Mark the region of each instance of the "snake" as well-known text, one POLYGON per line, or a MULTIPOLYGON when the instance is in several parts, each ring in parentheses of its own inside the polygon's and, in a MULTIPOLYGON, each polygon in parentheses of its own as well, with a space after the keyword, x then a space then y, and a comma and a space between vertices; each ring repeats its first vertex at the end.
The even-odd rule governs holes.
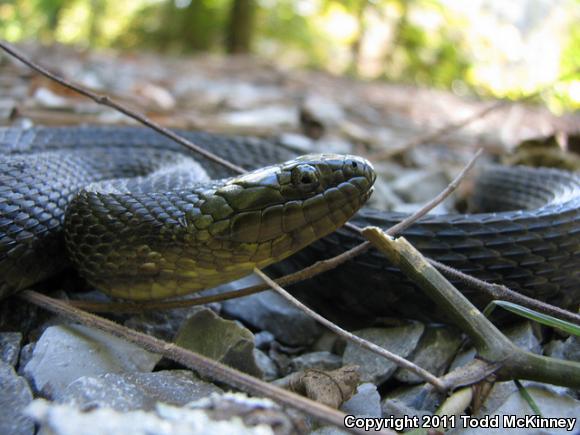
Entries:
MULTIPOLYGON (((387 229, 407 215, 364 207, 376 178, 372 165, 363 158, 349 155, 313 154, 303 156, 273 139, 179 131, 181 135, 201 147, 250 171, 240 175, 146 128, 115 126, 36 127, 5 127, 0 132, 0 299, 34 285, 72 265, 90 284, 115 298, 142 301, 180 296, 239 278, 258 268, 268 267, 272 274, 283 274, 341 253, 363 241, 362 235, 342 227, 347 220, 360 226, 374 225, 387 229)), ((424 255, 481 279, 504 284, 517 291, 574 310, 580 302, 580 179, 575 173, 545 168, 506 167, 491 165, 480 172, 471 201, 472 214, 426 215, 403 233, 424 255)), ((373 248, 337 268, 293 286, 289 290, 328 317, 345 321, 395 316, 431 320, 441 318, 435 307, 402 273, 373 248)), ((486 297, 465 286, 459 288, 480 307, 486 302, 486 297)))

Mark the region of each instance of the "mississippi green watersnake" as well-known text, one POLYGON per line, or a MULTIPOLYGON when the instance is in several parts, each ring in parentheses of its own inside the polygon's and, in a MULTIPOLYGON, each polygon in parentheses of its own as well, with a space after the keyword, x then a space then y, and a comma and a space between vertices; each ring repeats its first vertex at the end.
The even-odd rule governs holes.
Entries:
MULTIPOLYGON (((223 182, 234 174, 212 162, 195 156, 209 177, 186 188, 181 188, 197 170, 180 146, 144 128, 114 127, 10 128, 0 130, 0 280, 0 296, 37 283, 72 262, 91 283, 113 295, 133 299, 161 298, 194 291, 244 275, 255 266, 262 267, 299 251, 274 269, 290 271, 339 253, 362 241, 361 237, 343 229, 335 230, 366 201, 375 176, 366 160, 350 156, 309 156, 295 162, 296 153, 268 140, 183 132, 188 139, 244 168, 254 169, 284 161, 292 162, 223 182), (128 176, 140 176, 132 180, 91 183, 128 176), (62 227, 66 209, 66 245, 62 227), (142 178, 154 171, 155 178, 142 178)), ((425 217, 403 234, 427 256, 483 279, 504 283, 515 290, 571 309, 580 303, 580 177, 557 170, 491 167, 481 174, 472 201, 478 214, 437 215, 425 217)), ((338 268, 290 289, 330 317, 369 317, 398 315, 417 318, 437 317, 432 304, 377 252, 372 250, 338 268)), ((360 226, 371 224, 387 228, 405 215, 362 208, 352 220, 360 226)), ((473 299, 481 306, 486 299, 471 291, 473 299)))

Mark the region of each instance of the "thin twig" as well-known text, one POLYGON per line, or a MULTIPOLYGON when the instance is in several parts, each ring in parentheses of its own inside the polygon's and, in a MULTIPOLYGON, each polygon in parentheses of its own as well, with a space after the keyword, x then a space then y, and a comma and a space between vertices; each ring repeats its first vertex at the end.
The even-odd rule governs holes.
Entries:
POLYGON ((96 302, 80 300, 68 300, 70 305, 83 310, 95 313, 116 313, 133 314, 156 310, 167 310, 201 305, 228 300, 235 299, 257 293, 269 288, 265 285, 257 285, 213 295, 183 299, 142 302, 96 302))
MULTIPOLYGON (((202 375, 253 395, 264 396, 282 405, 297 409, 316 419, 338 427, 345 430, 344 421, 346 414, 311 400, 265 382, 199 354, 128 328, 111 321, 83 311, 73 307, 64 302, 30 290, 26 290, 17 294, 20 298, 59 315, 63 315, 88 327, 94 327, 138 345, 150 351, 164 356, 197 371, 202 375)), ((349 429, 354 433, 366 433, 361 430, 349 429)), ((383 434, 395 435, 390 431, 384 431, 383 434)))
POLYGON ((459 280, 470 287, 481 291, 489 295, 491 299, 510 301, 518 304, 571 322, 580 325, 580 315, 524 295, 514 291, 503 285, 489 283, 471 276, 451 267, 431 259, 427 258, 429 262, 445 275, 459 280))
MULTIPOLYGON (((395 148, 388 149, 371 154, 369 158, 374 161, 385 160, 393 157, 416 147, 441 138, 454 131, 459 130, 476 121, 483 118, 491 113, 512 103, 511 101, 501 100, 481 109, 472 115, 460 121, 449 123, 436 130, 412 138, 407 142, 395 148)), ((537 97, 546 91, 554 87, 555 83, 564 81, 577 75, 580 69, 576 69, 563 74, 553 82, 534 91, 518 99, 518 102, 525 102, 537 97)))
POLYGON ((267 283, 269 287, 293 305, 332 331, 350 341, 368 350, 393 362, 398 366, 409 370, 436 387, 439 391, 445 391, 444 386, 438 378, 426 370, 407 360, 373 343, 363 339, 339 327, 335 324, 304 305, 264 273, 258 269, 254 269, 254 273, 256 274, 267 283))
POLYGON ((165 136, 217 163, 226 167, 237 173, 242 173, 246 172, 244 169, 204 149, 182 137, 170 130, 152 121, 144 115, 134 111, 104 95, 100 95, 60 77, 34 62, 5 42, 0 40, 0 47, 5 51, 34 70, 67 88, 89 98, 98 104, 110 107, 138 121, 165 136))
POLYGON ((406 229, 446 199, 449 195, 455 191, 469 171, 470 171, 482 153, 482 149, 480 148, 468 163, 444 190, 426 204, 422 208, 392 227, 385 231, 389 236, 393 237, 406 229))
POLYGON ((458 122, 453 123, 449 123, 438 129, 432 132, 417 136, 405 143, 395 148, 387 149, 372 154, 368 157, 373 161, 386 160, 421 145, 438 139, 456 130, 458 130, 477 120, 482 118, 495 111, 507 105, 508 101, 498 101, 478 111, 474 114, 458 122))

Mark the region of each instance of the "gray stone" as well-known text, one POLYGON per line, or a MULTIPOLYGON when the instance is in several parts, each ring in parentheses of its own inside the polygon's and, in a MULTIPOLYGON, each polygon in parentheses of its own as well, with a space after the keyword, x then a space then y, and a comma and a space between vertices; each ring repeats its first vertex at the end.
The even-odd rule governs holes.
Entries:
POLYGON ((385 180, 377 179, 373 187, 374 191, 369 201, 369 205, 380 210, 393 210, 400 207, 403 207, 404 204, 402 199, 394 193, 391 187, 391 183, 385 180))
POLYGON ((345 119, 340 122, 339 127, 341 135, 351 142, 358 144, 369 144, 376 143, 376 137, 373 133, 368 127, 353 121, 345 119))
POLYGON ((342 430, 334 426, 323 426, 311 432, 310 431, 310 435, 348 435, 352 432, 347 432, 346 430, 342 430))
POLYGON ((17 364, 20 351, 20 347, 22 339, 22 334, 18 332, 5 332, 0 334, 0 361, 2 361, 13 366, 17 364))
MULTIPOLYGON (((445 370, 449 365, 457 350, 461 343, 461 334, 454 328, 443 326, 439 327, 429 327, 422 336, 416 350, 409 360, 436 376, 444 374, 445 370)), ((425 381, 417 375, 405 369, 398 369, 394 377, 401 382, 412 383, 420 383, 425 381)))
POLYGON ((272 291, 268 291, 257 294, 223 302, 222 309, 229 316, 241 320, 257 329, 270 331, 280 342, 293 346, 307 345, 313 342, 320 333, 320 328, 314 320, 272 291))
POLYGON ((166 403, 177 406, 181 406, 214 393, 222 393, 221 389, 210 383, 201 380, 190 371, 184 370, 173 370, 148 373, 108 373, 94 377, 82 377, 71 383, 57 398, 58 402, 71 404, 80 409, 91 409, 95 407, 109 407, 118 411, 141 410, 147 411, 153 410, 158 402, 166 403))
POLYGON ((548 343, 544 346, 544 354, 551 357, 560 359, 564 359, 572 361, 580 362, 580 341, 577 336, 569 336, 565 341, 557 340, 553 340, 548 343))
MULTIPOLYGON (((494 384, 475 416, 482 416, 494 413, 512 394, 519 392, 515 383, 511 381, 505 382, 498 382, 494 384)), ((527 389, 531 388, 543 390, 559 396, 568 396, 573 397, 575 394, 573 390, 565 387, 529 381, 522 381, 522 385, 527 389)))
POLYGON ((452 371, 458 368, 466 365, 472 361, 475 357, 477 352, 474 348, 470 348, 466 350, 459 353, 455 358, 451 364, 449 371, 452 371))
POLYGON ((173 89, 174 95, 179 95, 187 99, 186 104, 202 107, 206 110, 210 107, 214 106, 219 107, 222 111, 224 107, 234 109, 246 109, 277 101, 283 97, 283 93, 277 88, 270 86, 259 86, 238 80, 220 80, 214 77, 211 81, 199 76, 194 78, 189 75, 187 81, 178 82, 173 89), (195 95, 195 98, 188 98, 184 96, 189 93, 195 95))
POLYGON ((220 306, 217 302, 212 304, 208 304, 204 307, 195 306, 165 310, 151 310, 133 316, 124 322, 124 325, 132 329, 135 329, 144 333, 161 339, 167 341, 172 341, 184 322, 195 313, 203 309, 210 307, 218 311, 220 306))
POLYGON ((205 410, 199 409, 178 408, 170 405, 159 404, 155 412, 135 411, 121 412, 108 408, 99 408, 87 411, 82 411, 70 405, 51 403, 44 400, 36 400, 27 407, 27 412, 40 426, 40 431, 45 434, 56 435, 102 435, 119 434, 142 435, 208 435, 221 434, 244 435, 273 435, 271 428, 265 426, 247 427, 238 417, 227 421, 217 421, 210 418, 205 410))
POLYGON ((356 394, 343 404, 340 409, 345 413, 349 415, 354 415, 358 417, 364 417, 377 418, 381 417, 381 411, 380 396, 375 385, 370 383, 363 383, 358 386, 356 394))
POLYGON ((325 329, 315 342, 311 347, 312 351, 324 351, 328 352, 342 355, 344 351, 345 345, 344 340, 335 333, 329 330, 325 329), (337 348, 341 348, 340 350, 337 348))
MULTIPOLYGON (((424 325, 417 323, 391 328, 371 328, 355 331, 356 335, 372 342, 402 357, 406 357, 414 351, 424 331, 424 325)), ((378 385, 384 382, 396 371, 397 367, 394 363, 376 354, 362 348, 355 344, 349 342, 343 356, 343 364, 354 364, 360 366, 361 380, 364 382, 371 382, 378 385)))
POLYGON ((541 353, 541 347, 539 341, 534 332, 533 327, 531 322, 525 321, 509 327, 503 330, 504 335, 510 339, 515 345, 521 348, 534 353, 541 353))
MULTIPOLYGON (((267 86, 258 86, 254 84, 248 83, 242 81, 234 82, 226 80, 222 82, 213 82, 218 86, 210 86, 213 88, 211 92, 214 99, 219 95, 220 101, 227 107, 235 109, 244 109, 258 106, 278 100, 282 98, 282 94, 279 88, 267 86)), ((207 89, 202 90, 207 92, 207 89)))
POLYGON ((411 418, 415 416, 420 419, 426 415, 432 415, 433 413, 427 410, 418 410, 407 405, 400 401, 396 399, 386 399, 381 402, 382 417, 392 417, 396 419, 400 419, 411 418))
POLYGON ((50 108, 68 108, 70 104, 66 98, 45 87, 38 87, 34 92, 33 97, 36 103, 38 103, 41 107, 50 108))
POLYGON ((338 105, 336 101, 327 98, 321 95, 309 95, 304 101, 301 108, 302 112, 307 113, 310 118, 315 120, 326 126, 334 125, 346 118, 342 107, 338 105))
POLYGON ((341 139, 341 138, 332 136, 328 137, 328 136, 323 139, 319 140, 314 143, 313 152, 320 153, 327 153, 348 154, 353 152, 353 145, 349 142, 341 139))
POLYGON ((580 362, 580 337, 576 336, 570 336, 564 343, 563 354, 564 358, 572 361, 580 362))
POLYGON ((552 340, 543 346, 544 351, 544 355, 554 358, 561 359, 566 359, 564 353, 565 349, 565 345, 563 341, 559 340, 552 340))
POLYGON ((508 432, 511 433, 536 435, 543 434, 566 434, 577 433, 580 428, 580 423, 577 418, 580 414, 580 401, 574 399, 568 396, 563 396, 553 392, 541 388, 527 387, 526 389, 538 406, 542 413, 542 417, 549 418, 569 419, 574 425, 572 429, 554 428, 547 429, 531 428, 509 429, 504 426, 504 416, 512 418, 517 417, 533 416, 534 412, 530 409, 529 405, 521 395, 517 391, 510 394, 506 400, 500 404, 498 408, 492 413, 488 413, 491 417, 498 416, 499 422, 499 428, 470 428, 466 429, 458 425, 457 429, 447 432, 456 435, 477 435, 481 434, 502 435, 508 432))
POLYGON ((511 381, 506 382, 499 382, 495 383, 489 392, 484 402, 482 403, 480 408, 475 415, 480 416, 487 415, 493 413, 501 404, 505 402, 510 395, 518 391, 516 384, 511 381))
POLYGON ((11 99, 3 98, 0 101, 0 119, 5 123, 10 120, 13 116, 17 108, 16 101, 11 99))
POLYGON ((306 136, 300 134, 292 133, 284 133, 279 136, 279 142, 285 146, 293 149, 299 152, 306 154, 311 153, 313 148, 313 140, 306 136))
POLYGON ((262 379, 266 381, 271 381, 278 378, 280 374, 277 366, 271 358, 262 351, 258 349, 254 349, 254 356, 256 363, 260 369, 262 373, 262 379))
POLYGON ((409 386, 401 387, 389 392, 384 398, 382 404, 383 410, 386 416, 386 409, 394 410, 402 406, 417 411, 414 415, 421 415, 424 413, 432 413, 436 410, 444 396, 444 395, 435 391, 427 386, 426 383, 421 385, 409 386))
POLYGON ((184 322, 175 339, 175 344, 221 362, 242 371, 261 378, 262 372, 254 359, 254 336, 249 330, 234 321, 222 319, 209 309, 201 309, 184 322))
POLYGON ((34 389, 41 391, 49 397, 57 396, 73 381, 83 376, 95 376, 106 373, 139 372, 150 372, 159 360, 159 356, 146 351, 131 343, 98 330, 79 325, 60 325, 47 328, 35 345, 32 358, 26 365, 24 369, 24 374, 30 381, 34 389))
POLYGON ((35 346, 37 342, 32 342, 22 346, 20 351, 19 360, 18 371, 19 375, 24 375, 24 370, 29 361, 32 359, 35 346))
POLYGON ((395 193, 407 202, 414 203, 423 203, 430 200, 444 190, 448 184, 449 180, 444 172, 439 170, 435 171, 429 170, 416 170, 412 171, 408 171, 394 181, 392 188, 395 193))
POLYGON ((296 108, 278 105, 270 105, 262 107, 248 110, 235 111, 218 116, 218 120, 225 125, 240 128, 253 128, 257 130, 270 129, 278 129, 292 127, 296 127, 298 118, 296 108))
POLYGON ((32 394, 29 386, 25 379, 16 374, 12 366, 0 360, 0 434, 5 435, 30 435, 34 434, 34 426, 32 421, 23 414, 23 410, 32 400, 32 394))
POLYGON ((404 168, 401 164, 391 160, 383 160, 381 161, 373 162, 373 166, 379 178, 383 179, 387 181, 391 182, 399 178, 409 170, 409 168, 404 168))
MULTIPOLYGON (((411 203, 403 203, 396 205, 392 206, 392 211, 401 213, 410 214, 415 213, 421 209, 425 206, 425 202, 411 203)), ((446 201, 444 201, 432 209, 429 213, 430 215, 450 213, 450 209, 446 201)))
POLYGON ((316 369, 328 371, 337 369, 342 366, 342 357, 328 352, 323 351, 321 352, 313 352, 301 355, 292 359, 290 366, 292 371, 300 371, 308 369, 316 369))
POLYGON ((255 343, 256 348, 264 350, 270 348, 271 344, 275 341, 275 336, 274 338, 273 334, 268 331, 261 331, 253 335, 255 336, 254 337, 255 343))

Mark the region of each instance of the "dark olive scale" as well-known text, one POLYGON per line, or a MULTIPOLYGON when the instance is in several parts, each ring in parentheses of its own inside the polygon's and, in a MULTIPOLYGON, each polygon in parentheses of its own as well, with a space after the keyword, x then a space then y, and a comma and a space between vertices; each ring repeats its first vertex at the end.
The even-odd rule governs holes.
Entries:
MULTIPOLYGON (((189 189, 164 190, 164 186, 178 186, 191 177, 189 153, 171 141, 143 128, 115 127, 27 128, 0 128, 0 297, 31 285, 59 271, 67 262, 63 233, 64 212, 73 204, 67 215, 70 260, 96 285, 118 296, 141 299, 169 296, 234 278, 256 266, 261 267, 298 250, 294 256, 274 266, 279 272, 293 270, 340 253, 363 240, 359 235, 341 229, 299 251, 301 247, 341 226, 364 202, 375 175, 362 159, 327 156, 324 165, 310 157, 260 172, 259 176, 248 174, 227 185, 221 179, 235 175, 215 163, 196 157, 213 181, 194 182, 189 189), (154 171, 155 177, 138 178, 154 171)), ((575 310, 580 302, 580 177, 558 170, 490 167, 481 174, 473 199, 473 215, 427 215, 403 234, 428 256, 483 279, 506 284, 516 291, 575 310)), ((424 319, 440 318, 432 303, 378 252, 371 250, 339 267, 289 289, 328 316, 345 322, 363 319, 367 324, 378 316, 401 316, 424 319)), ((272 141, 187 132, 179 132, 197 144, 249 170, 296 158, 296 154, 272 141)), ((364 208, 354 217, 354 223, 387 228, 406 216, 364 208)), ((462 289, 481 307, 488 301, 476 291, 462 289)))

